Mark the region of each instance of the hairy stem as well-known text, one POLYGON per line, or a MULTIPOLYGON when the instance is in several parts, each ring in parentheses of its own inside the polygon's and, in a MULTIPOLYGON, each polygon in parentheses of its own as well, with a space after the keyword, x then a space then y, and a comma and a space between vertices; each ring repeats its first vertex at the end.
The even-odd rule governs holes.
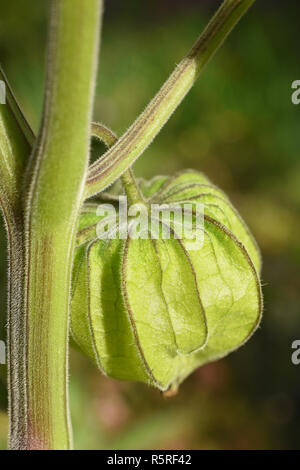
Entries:
MULTIPOLYGON (((135 180, 133 172, 131 168, 129 168, 121 175, 121 181, 128 199, 129 204, 142 203, 144 202, 144 199, 135 180)), ((103 124, 97 123, 92 123, 92 136, 97 138, 103 142, 108 148, 115 144, 117 142, 117 138, 116 134, 103 124)))
POLYGON ((0 79, 5 83, 5 94, 6 100, 5 104, 0 104, 0 204, 3 209, 6 223, 12 223, 14 216, 13 214, 19 204, 20 195, 19 191, 22 184, 24 170, 30 154, 34 137, 13 95, 3 71, 0 66, 0 79))
POLYGON ((137 183, 135 179, 134 174, 131 168, 129 168, 122 174, 121 178, 122 184, 124 188, 126 196, 127 196, 128 202, 129 205, 140 204, 146 204, 146 203, 137 183))
POLYGON ((83 192, 88 163, 91 117, 96 69, 100 20, 101 0, 52 0, 49 56, 48 60, 47 85, 42 124, 32 158, 33 171, 26 211, 26 288, 25 296, 27 325, 27 414, 23 431, 25 438, 20 442, 12 441, 12 448, 43 449, 69 449, 71 445, 67 391, 69 299, 73 253, 78 217, 83 197, 83 192))
POLYGON ((239 20, 255 0, 225 0, 191 50, 175 69, 158 93, 126 133, 98 160, 90 166, 85 193, 86 199, 100 192, 115 181, 125 170, 131 166, 134 162, 145 150, 158 133, 191 88, 204 68, 239 20))
MULTIPOLYGON (((6 106, 8 111, 14 116, 15 126, 18 126, 18 133, 22 134, 23 138, 29 146, 33 145, 35 138, 31 128, 24 115, 20 108, 20 107, 15 97, 6 77, 6 76, 0 64, 0 78, 5 84, 6 106)), ((25 166, 27 160, 29 155, 24 155, 21 160, 23 162, 23 166, 25 166)))
POLYGON ((6 223, 8 243, 8 332, 7 336, 8 346, 8 396, 10 425, 9 430, 9 440, 11 448, 25 448, 27 413, 27 386, 26 353, 27 340, 26 329, 26 318, 24 300, 25 278, 25 260, 23 215, 19 213, 15 213, 13 217, 13 222, 6 223))
POLYGON ((28 161, 33 141, 33 134, 14 97, 4 73, 0 66, 0 78, 5 84, 5 103, 0 105, 0 207, 2 211, 6 228, 8 244, 8 308, 7 335, 8 383, 8 396, 10 420, 10 443, 19 443, 23 441, 27 410, 26 350, 26 318, 24 308, 24 274, 25 264, 23 204, 21 191, 24 169, 28 161))

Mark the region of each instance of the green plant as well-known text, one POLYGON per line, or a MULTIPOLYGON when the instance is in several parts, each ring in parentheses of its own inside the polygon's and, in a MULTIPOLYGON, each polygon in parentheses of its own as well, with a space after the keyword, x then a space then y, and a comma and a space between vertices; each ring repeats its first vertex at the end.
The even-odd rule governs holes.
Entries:
MULTIPOLYGON (((258 275, 260 262, 256 247, 250 235, 225 196, 201 175, 187 172, 175 179, 159 178, 152 184, 136 183, 130 168, 151 142, 190 89, 207 63, 254 0, 225 0, 201 36, 142 114, 118 141, 106 127, 91 124, 102 0, 52 0, 46 89, 43 116, 38 137, 34 136, 15 100, 2 70, 0 77, 7 85, 7 102, 0 109, 0 202, 7 229, 9 253, 8 334, 8 370, 10 429, 10 448, 15 449, 67 449, 71 447, 71 438, 67 393, 69 318, 70 305, 72 300, 72 328, 74 335, 84 352, 100 362, 107 358, 106 372, 120 378, 137 379, 157 385, 162 389, 177 385, 195 367, 225 354, 242 344, 258 324, 261 313, 261 295, 258 275), (128 323, 129 305, 116 310, 125 328, 116 340, 130 350, 123 364, 113 362, 109 352, 113 345, 100 334, 95 340, 96 327, 86 322, 87 300, 93 299, 101 279, 109 285, 101 293, 100 305, 111 304, 107 296, 112 278, 103 274, 101 263, 118 277, 119 239, 113 249, 98 239, 94 244, 99 252, 93 254, 90 242, 95 240, 95 226, 99 221, 93 205, 83 201, 100 193, 120 177, 130 202, 148 204, 150 200, 171 202, 174 194, 182 193, 179 202, 196 201, 199 184, 209 189, 205 197, 206 220, 204 228, 216 241, 198 257, 175 240, 165 243, 156 242, 161 265, 156 265, 152 242, 145 241, 141 252, 140 242, 134 243, 125 284, 114 281, 115 296, 121 304, 124 300, 124 285, 127 290, 126 299, 134 303, 133 316, 128 323), (166 339, 173 327, 173 338, 165 342, 175 359, 161 352, 158 359, 154 357, 155 337, 148 328, 136 326, 145 310, 137 293, 130 286, 130 270, 138 271, 141 282, 147 272, 142 256, 149 256, 149 263, 157 279, 153 281, 144 280, 144 289, 150 291, 164 277, 163 295, 156 295, 160 323, 167 318, 172 321, 162 331, 166 339), (105 154, 89 167, 90 134, 96 132, 110 147, 105 154), (233 314, 242 310, 241 322, 229 321, 225 330, 216 327, 226 309, 233 314), (188 300, 177 298, 177 306, 172 303, 174 284, 180 282, 188 300), (200 261, 209 260, 202 279, 200 261), (168 272, 167 256, 172 258, 174 272, 168 272), (171 310, 165 316, 161 297, 171 310), (153 375, 157 359, 161 362, 159 373, 153 375), (85 282, 86 272, 91 272, 90 285, 85 282), (184 315, 181 319, 178 305, 183 306, 184 315), (182 328, 183 322, 185 330, 193 333, 190 338, 182 328), (94 274, 90 269, 92 264, 97 267, 94 274), (201 300, 201 295, 207 296, 204 305, 201 300), (107 348, 100 359, 100 349, 107 348), (136 369, 130 377, 130 366, 136 369)), ((109 192, 99 196, 108 199, 113 198, 109 192)))

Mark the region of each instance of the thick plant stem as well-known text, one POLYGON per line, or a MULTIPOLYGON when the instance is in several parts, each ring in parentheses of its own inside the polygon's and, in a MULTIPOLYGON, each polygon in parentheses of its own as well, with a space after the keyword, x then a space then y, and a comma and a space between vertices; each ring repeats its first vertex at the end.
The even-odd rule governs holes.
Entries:
POLYGON ((90 166, 85 193, 86 199, 102 191, 116 180, 145 150, 156 136, 189 91, 205 67, 231 31, 255 0, 225 0, 187 55, 179 64, 151 102, 123 136, 97 161, 90 166))
POLYGON ((49 56, 48 60, 47 85, 42 124, 32 158, 33 172, 27 204, 25 224, 26 236, 26 284, 25 301, 27 325, 27 348, 26 352, 27 374, 27 410, 22 439, 16 442, 20 431, 12 425, 16 438, 11 439, 11 447, 31 449, 69 449, 71 445, 70 424, 67 393, 69 307, 70 282, 75 238, 78 217, 83 198, 84 182, 88 164, 91 117, 97 61, 101 0, 52 0, 49 56))

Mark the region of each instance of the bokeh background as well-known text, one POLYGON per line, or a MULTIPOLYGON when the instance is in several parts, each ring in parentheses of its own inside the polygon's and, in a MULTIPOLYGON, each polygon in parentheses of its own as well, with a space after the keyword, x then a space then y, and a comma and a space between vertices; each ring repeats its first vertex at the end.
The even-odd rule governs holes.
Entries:
MULTIPOLYGON (((148 177, 158 174, 169 174, 183 168, 195 168, 205 172, 212 181, 226 191, 253 231, 261 248, 264 262, 262 277, 264 286, 265 308, 263 321, 259 330, 247 345, 225 359, 199 369, 183 384, 177 396, 166 399, 157 391, 138 384, 120 383, 103 377, 88 360, 75 351, 71 351, 70 391, 75 447, 82 449, 300 449, 300 367, 291 363, 291 343, 300 337, 300 221, 299 217, 300 197, 300 107, 291 103, 291 82, 300 78, 299 55, 299 30, 300 6, 298 0, 281 1, 265 0, 256 4, 241 22, 161 133, 135 166, 136 174, 148 177)), ((107 0, 104 21, 103 38, 94 118, 102 121, 121 134, 141 111, 191 45, 219 3, 215 1, 167 0, 107 0)), ((16 0, 1 3, 0 32, 0 59, 17 96, 33 128, 37 131, 41 113, 45 72, 45 58, 48 0, 16 0)), ((6 269, 5 234, 1 226, 0 235, 0 315, 1 319, 0 340, 5 338, 5 290, 6 269)), ((5 449, 7 430, 5 367, 0 365, 0 448, 5 449)))

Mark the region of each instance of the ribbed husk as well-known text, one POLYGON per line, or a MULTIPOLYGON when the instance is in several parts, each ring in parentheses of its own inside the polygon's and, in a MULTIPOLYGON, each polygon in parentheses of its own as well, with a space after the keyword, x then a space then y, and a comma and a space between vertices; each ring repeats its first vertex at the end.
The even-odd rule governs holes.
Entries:
MULTIPOLYGON (((140 188, 148 204, 167 204, 202 203, 204 210, 202 247, 195 249, 187 238, 177 239, 133 239, 129 236, 125 239, 99 240, 96 235, 96 226, 101 218, 96 215, 96 204, 86 204, 81 217, 73 274, 71 317, 71 328, 73 337, 81 350, 91 358, 106 375, 119 379, 144 382, 164 390, 177 386, 197 367, 226 355, 246 342, 258 326, 262 312, 262 297, 259 276, 261 264, 258 248, 249 230, 223 192, 216 187, 203 175, 194 171, 186 171, 171 177, 159 177, 149 182, 139 181, 140 188)), ((170 231, 174 234, 175 226, 171 220, 170 231)))

